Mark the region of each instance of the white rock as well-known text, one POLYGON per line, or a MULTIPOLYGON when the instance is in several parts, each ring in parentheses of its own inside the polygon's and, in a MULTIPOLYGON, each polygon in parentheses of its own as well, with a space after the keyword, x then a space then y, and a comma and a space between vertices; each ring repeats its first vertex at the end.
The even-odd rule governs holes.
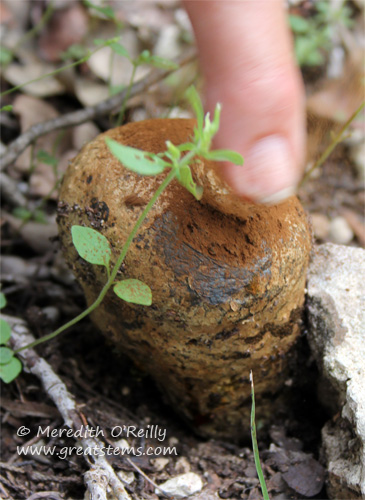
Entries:
POLYGON ((180 31, 179 27, 174 24, 171 24, 164 27, 161 31, 159 37, 155 46, 154 51, 155 55, 171 60, 177 57, 180 53, 181 49, 179 41, 180 31))
POLYGON ((329 231, 329 235, 331 239, 334 243, 345 245, 351 242, 354 237, 354 233, 348 223, 344 217, 338 216, 333 219, 330 223, 329 231))
POLYGON ((124 471, 122 470, 117 472, 118 477, 126 484, 132 484, 135 479, 135 475, 133 471, 124 471))
POLYGON ((191 468, 191 466, 188 460, 185 456, 182 456, 178 458, 176 462, 175 467, 176 472, 181 473, 186 473, 190 472, 191 468))
POLYGON ((155 459, 151 459, 151 462, 155 469, 155 470, 160 471, 161 471, 166 467, 169 462, 169 459, 165 457, 159 457, 155 459))
POLYGON ((308 292, 309 342, 322 374, 324 382, 327 383, 325 397, 334 411, 341 411, 341 418, 327 424, 323 432, 323 449, 328 469, 330 498, 361 498, 365 493, 365 344, 364 340, 365 322, 365 250, 358 248, 341 246, 328 243, 317 247, 309 269, 307 288, 308 292), (354 439, 343 439, 343 431, 346 427, 350 429, 349 434, 354 439), (333 397, 329 398, 331 390, 333 397))
MULTIPOLYGON (((161 488, 165 494, 169 495, 177 499, 185 498, 194 494, 200 491, 203 487, 203 483, 200 477, 194 473, 191 472, 174 477, 158 486, 161 488)), ((155 493, 160 496, 164 495, 163 494, 160 489, 156 488, 155 493)))
POLYGON ((328 236, 330 228, 330 223, 328 217, 323 214, 317 213, 311 213, 310 216, 313 228, 313 231, 316 238, 323 240, 325 240, 328 236))

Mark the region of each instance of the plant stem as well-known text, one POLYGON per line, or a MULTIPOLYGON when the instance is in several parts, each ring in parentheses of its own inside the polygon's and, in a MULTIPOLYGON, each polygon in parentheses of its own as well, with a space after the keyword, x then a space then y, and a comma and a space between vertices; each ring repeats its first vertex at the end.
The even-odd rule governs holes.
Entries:
POLYGON ((70 327, 74 325, 94 311, 101 303, 114 281, 120 267, 124 259, 133 240, 152 207, 161 194, 175 177, 176 173, 175 169, 172 169, 155 192, 134 226, 126 241, 107 281, 96 300, 85 310, 67 323, 51 333, 27 345, 22 347, 15 351, 15 354, 26 349, 32 348, 39 344, 52 339, 70 327))
POLYGON ((324 162, 329 156, 337 145, 343 138, 342 136, 352 122, 358 115, 361 112, 365 105, 365 100, 350 117, 343 126, 339 132, 333 140, 314 164, 304 175, 302 180, 299 185, 301 187, 308 179, 314 170, 321 166, 324 162))
POLYGON ((130 80, 128 85, 126 94, 122 104, 120 112, 117 119, 116 126, 120 126, 122 123, 124 116, 127 101, 128 101, 131 90, 135 76, 136 71, 137 69, 137 65, 133 63, 133 68, 130 80))
POLYGON ((251 386, 252 401, 251 414, 251 433, 253 449, 255 465, 260 484, 264 500, 270 500, 269 497, 266 485, 261 466, 260 462, 258 446, 257 441, 255 419, 255 406, 254 389, 253 376, 252 371, 250 372, 251 386))
POLYGON ((19 47, 24 44, 24 42, 28 41, 34 36, 45 26, 52 14, 54 9, 53 8, 53 2, 51 1, 48 5, 41 18, 39 22, 30 30, 26 33, 20 39, 13 50, 14 50, 15 53, 19 47))

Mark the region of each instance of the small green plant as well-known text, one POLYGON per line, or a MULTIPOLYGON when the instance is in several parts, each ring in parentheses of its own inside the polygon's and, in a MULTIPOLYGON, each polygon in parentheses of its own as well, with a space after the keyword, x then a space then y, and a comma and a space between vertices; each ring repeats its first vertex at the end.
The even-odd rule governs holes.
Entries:
MULTIPOLYGON (((116 124, 117 126, 121 125, 124 117, 126 104, 128 100, 138 67, 144 65, 149 65, 157 68, 175 70, 179 67, 173 62, 167 59, 153 55, 147 50, 145 50, 135 58, 132 58, 125 47, 118 42, 113 42, 110 46, 114 53, 127 58, 132 63, 133 67, 130 79, 127 88, 126 95, 121 107, 116 124)), ((111 87, 111 94, 121 90, 119 87, 115 89, 111 87)))
MULTIPOLYGON (((0 319, 0 377, 4 382, 9 383, 12 381, 18 376, 22 369, 22 365, 20 361, 14 355, 14 351, 8 347, 5 346, 9 340, 11 336, 11 328, 8 322, 1 318, 0 319)), ((4 294, 0 291, 0 309, 3 309, 6 305, 6 298, 4 294)))
POLYGON ((253 375, 251 370, 250 374, 251 388, 252 401, 251 412, 251 432, 252 444, 254 456, 255 465, 259 480, 264 500, 270 500, 267 489, 266 484, 261 466, 259 455, 256 432, 255 415, 255 403, 254 388, 253 375))
POLYGON ((289 24, 295 36, 295 42, 294 42, 296 58, 300 66, 321 66, 325 61, 325 54, 331 49, 333 34, 336 26, 340 25, 351 26, 352 22, 351 17, 352 11, 343 1, 339 6, 335 8, 332 2, 322 1, 315 2, 314 7, 316 11, 311 17, 306 18, 296 15, 289 15, 289 24))
POLYGON ((125 146, 109 138, 105 139, 112 154, 127 168, 141 175, 155 176, 168 171, 143 211, 128 237, 113 266, 111 266, 112 252, 109 242, 104 236, 94 229, 76 225, 71 227, 71 234, 74 245, 81 258, 93 265, 100 265, 106 267, 107 280, 94 303, 76 317, 53 332, 17 350, 15 354, 25 349, 30 348, 55 337, 80 321, 91 313, 100 305, 109 289, 113 287, 114 293, 121 299, 131 303, 147 306, 152 303, 152 293, 148 285, 136 279, 131 279, 116 281, 116 277, 132 242, 155 202, 168 185, 175 179, 197 199, 202 199, 202 188, 194 182, 191 171, 191 166, 194 161, 198 161, 199 157, 219 161, 227 161, 240 165, 244 164, 242 156, 230 150, 219 150, 211 151, 212 140, 219 127, 221 108, 219 103, 216 107, 213 119, 210 119, 209 113, 205 116, 200 98, 194 87, 189 87, 187 95, 198 121, 191 141, 180 145, 174 145, 167 140, 165 152, 154 154, 125 146))

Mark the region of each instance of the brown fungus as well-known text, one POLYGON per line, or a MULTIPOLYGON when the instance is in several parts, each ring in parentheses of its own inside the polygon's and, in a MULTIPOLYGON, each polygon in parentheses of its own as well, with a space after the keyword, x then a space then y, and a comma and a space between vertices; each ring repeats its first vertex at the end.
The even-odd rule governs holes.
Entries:
MULTIPOLYGON (((202 201, 198 201, 174 180, 154 205, 131 247, 120 270, 120 277, 140 279, 149 285, 153 294, 152 307, 126 304, 110 290, 102 304, 92 315, 92 319, 104 334, 122 351, 130 356, 139 367, 150 373, 175 409, 202 435, 233 439, 249 435, 250 393, 249 372, 254 371, 257 418, 267 422, 273 417, 278 399, 287 376, 288 359, 299 334, 298 320, 304 299, 305 280, 310 248, 310 235, 306 215, 297 198, 293 197, 276 206, 260 206, 244 202, 231 193, 218 176, 213 162, 197 161, 193 167, 193 177, 205 189, 202 201)), ((66 259, 83 287, 89 305, 95 300, 106 280, 105 269, 101 266, 92 266, 79 258, 71 240, 71 226, 76 224, 95 227, 111 242, 114 262, 135 223, 165 174, 154 177, 141 177, 125 169, 108 150, 104 138, 110 137, 126 145, 154 153, 164 151, 166 139, 177 145, 187 141, 192 134, 195 121, 180 119, 157 119, 133 123, 106 132, 85 146, 69 167, 64 179, 60 195, 61 203, 72 208, 66 217, 59 217, 59 231, 66 259)))

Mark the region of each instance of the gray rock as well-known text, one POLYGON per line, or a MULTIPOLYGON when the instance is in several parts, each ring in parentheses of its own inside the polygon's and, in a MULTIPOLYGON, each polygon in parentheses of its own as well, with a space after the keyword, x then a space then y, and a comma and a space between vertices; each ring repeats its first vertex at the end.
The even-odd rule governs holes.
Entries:
POLYGON ((179 475, 175 477, 168 480, 155 489, 155 493, 160 496, 164 494, 160 491, 163 490, 164 493, 177 499, 185 498, 194 494, 200 491, 203 487, 203 483, 200 477, 196 473, 190 472, 185 474, 179 475))
POLYGON ((329 229, 329 236, 332 241, 337 244, 347 244, 351 242, 354 237, 354 234, 346 219, 341 216, 337 216, 330 222, 329 229))
POLYGON ((308 297, 307 301, 310 327, 309 342, 322 374, 322 390, 323 400, 334 413, 340 411, 341 416, 328 423, 323 430, 323 453, 326 460, 329 474, 328 492, 331 498, 362 498, 365 493, 365 344, 364 340, 365 320, 365 251, 359 248, 347 247, 328 243, 317 247, 309 270, 308 281, 308 297), (351 435, 351 439, 345 439, 343 434, 346 427, 351 435))

